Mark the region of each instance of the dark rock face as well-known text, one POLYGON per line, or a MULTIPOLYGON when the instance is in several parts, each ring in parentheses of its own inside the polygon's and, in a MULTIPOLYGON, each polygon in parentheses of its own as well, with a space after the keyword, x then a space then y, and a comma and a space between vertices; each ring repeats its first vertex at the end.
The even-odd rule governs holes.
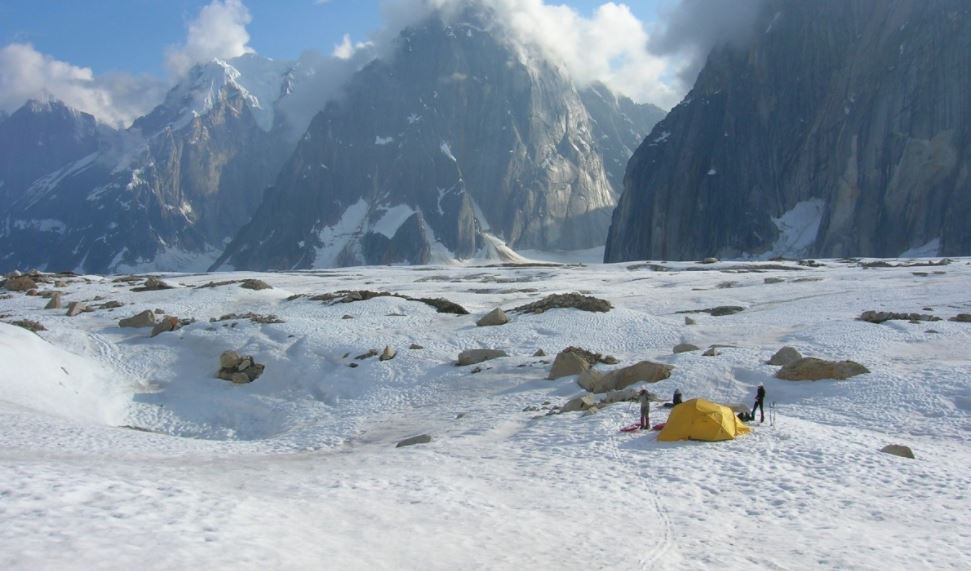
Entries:
MULTIPOLYGON (((219 61, 195 67, 187 79, 172 89, 165 102, 126 131, 96 145, 87 138, 78 148, 44 164, 42 175, 18 197, 12 197, 0 226, 0 268, 39 267, 106 273, 135 268, 173 270, 206 269, 241 225, 248 221, 292 146, 284 142, 283 133, 261 124, 254 98, 238 81, 240 74, 231 64, 219 61)), ((13 121, 13 117, 0 126, 2 132, 13 121)), ((82 121, 85 132, 94 128, 82 121)))
POLYGON ((769 0, 747 48, 723 47, 712 52, 691 93, 653 130, 628 165, 624 193, 614 214, 605 256, 607 262, 637 259, 696 259, 706 256, 730 257, 739 255, 896 256, 916 248, 931 255, 971 254, 971 107, 966 103, 971 81, 971 6, 960 0, 821 0, 813 2, 769 0))
POLYGON ((637 104, 627 97, 613 93, 605 84, 596 83, 579 92, 583 104, 590 116, 593 128, 594 140, 598 142, 598 148, 611 186, 619 193, 623 190, 623 181, 628 161, 654 126, 665 117, 666 113, 662 108, 649 104, 637 104))
POLYGON ((372 61, 352 78, 341 99, 330 103, 315 119, 251 222, 238 234, 214 268, 226 262, 237 268, 256 269, 317 267, 399 263, 424 263, 441 258, 469 258, 485 248, 496 248, 488 235, 498 236, 513 248, 585 248, 603 244, 618 190, 610 185, 604 163, 624 162, 654 115, 628 101, 601 99, 592 112, 573 84, 552 66, 535 59, 527 64, 506 41, 489 9, 478 6, 452 16, 437 14, 399 35, 392 57, 372 61), (598 133, 611 142, 601 147, 598 133))
POLYGON ((19 198, 35 180, 83 157, 98 152, 114 131, 109 127, 98 123, 92 115, 74 110, 58 101, 41 102, 32 99, 0 124, 0 212, 19 198))

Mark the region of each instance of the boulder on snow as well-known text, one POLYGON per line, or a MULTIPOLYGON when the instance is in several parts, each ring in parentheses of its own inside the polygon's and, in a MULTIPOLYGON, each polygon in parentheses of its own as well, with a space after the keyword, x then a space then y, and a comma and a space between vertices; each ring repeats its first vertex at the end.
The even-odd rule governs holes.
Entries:
POLYGON ((686 343, 682 343, 677 345, 673 349, 673 353, 678 354, 682 353, 696 351, 701 349, 693 344, 686 343))
POLYGON ((536 357, 545 357, 546 355, 545 351, 543 349, 539 349, 531 356, 536 357))
POLYGON ((19 320, 10 322, 8 324, 23 328, 34 333, 42 331, 46 331, 46 329, 41 323, 34 321, 24 319, 26 320, 19 320))
POLYGON ((379 357, 379 361, 388 361, 394 359, 396 355, 396 350, 392 349, 390 346, 386 346, 383 351, 379 357))
POLYGON ((937 321, 941 321, 941 317, 925 314, 889 312, 872 311, 865 311, 858 319, 862 321, 878 324, 893 320, 898 320, 914 322, 919 321, 927 321, 932 322, 937 321))
POLYGON ((555 380, 563 377, 580 374, 590 369, 590 363, 575 352, 571 351, 563 351, 557 355, 546 379, 555 380))
POLYGON ((143 327, 154 326, 156 322, 156 317, 154 312, 150 310, 146 310, 136 315, 119 321, 119 327, 126 328, 139 328, 143 327))
POLYGON ((695 325, 698 323, 693 318, 686 316, 685 315, 684 321, 686 326, 690 326, 695 325))
POLYGON ((579 293, 572 293, 568 294, 554 294, 546 297, 538 301, 515 308, 513 311, 524 313, 530 313, 539 314, 551 309, 560 308, 569 308, 592 312, 608 312, 613 308, 612 304, 608 301, 590 296, 583 295, 579 293))
POLYGON ((158 291, 162 290, 173 289, 174 287, 159 279, 154 277, 148 277, 142 286, 134 288, 130 291, 137 292, 158 291))
POLYGON ((69 317, 74 317, 82 313, 88 311, 85 305, 79 302, 71 302, 68 307, 68 310, 66 314, 69 317))
POLYGON ((783 367, 775 374, 776 378, 795 381, 832 379, 843 380, 862 374, 871 372, 865 366, 849 360, 840 362, 830 361, 814 358, 802 358, 783 367))
MULTIPOLYGON (((601 396, 598 402, 598 406, 602 407, 621 402, 628 402, 637 401, 639 397, 639 390, 636 388, 626 388, 626 389, 607 392, 601 396)), ((653 398, 656 396, 652 394, 648 397, 653 398)))
POLYGON ((427 434, 423 434, 408 438, 398 442, 395 447, 398 448, 430 443, 432 441, 432 437, 427 434))
POLYGON ((915 456, 911 448, 903 445, 895 444, 886 446, 880 450, 881 452, 905 458, 915 459, 915 456))
POLYGON ((241 283, 240 287, 244 289, 254 290, 258 291, 261 290, 274 289, 270 285, 263 281, 258 279, 246 279, 241 283))
POLYGON ((500 326, 508 323, 509 319, 505 313, 501 308, 498 307, 493 310, 477 321, 476 325, 481 327, 486 326, 500 326))
POLYGON ((604 373, 593 370, 586 371, 579 376, 578 383, 587 391, 600 394, 623 389, 633 384, 640 382, 654 383, 669 378, 674 367, 667 365, 647 361, 643 361, 630 366, 604 373))
POLYGON ((767 363, 767 364, 775 366, 785 366, 802 358, 802 355, 795 348, 788 346, 784 346, 773 355, 767 363))
POLYGON ((958 315, 950 319, 950 321, 955 322, 967 323, 971 323, 971 314, 958 314, 958 315))
POLYGON ((172 316, 165 316, 157 323, 154 326, 151 333, 151 337, 159 336, 162 333, 175 331, 181 328, 182 324, 179 318, 172 316))
POLYGON ((469 349, 461 352, 458 357, 457 366, 466 366, 480 363, 497 358, 509 356, 504 351, 492 349, 469 349))
POLYGON ((596 401, 592 395, 582 395, 572 399, 565 404, 560 410, 561 413, 580 411, 586 410, 597 405, 596 401))
POLYGON ((4 285, 4 286, 8 291, 21 292, 26 292, 36 288, 36 283, 30 276, 18 276, 14 277, 8 277, 4 285))
POLYGON ((59 291, 56 295, 52 295, 49 300, 49 301, 44 308, 48 310, 53 309, 62 309, 61 295, 59 291))
POLYGON ((768 277, 764 279, 764 283, 768 285, 777 284, 785 282, 785 278, 775 277, 768 277))
POLYGON ((247 355, 241 355, 235 351, 225 351, 220 356, 220 369, 217 375, 218 379, 229 381, 235 384, 246 384, 251 383, 261 376, 265 369, 265 365, 256 363, 254 357, 247 355))
POLYGON ((224 351, 220 356, 220 369, 234 369, 241 363, 242 358, 237 351, 224 351))
POLYGON ((714 346, 710 346, 702 355, 708 357, 713 357, 718 355, 719 354, 718 347, 714 346))
POLYGON ((700 261, 701 264, 703 264, 707 265, 719 263, 719 259, 715 257, 708 257, 700 261))
POLYGON ((714 317, 726 316, 735 314, 744 311, 744 307, 734 306, 720 306, 705 311, 714 317))

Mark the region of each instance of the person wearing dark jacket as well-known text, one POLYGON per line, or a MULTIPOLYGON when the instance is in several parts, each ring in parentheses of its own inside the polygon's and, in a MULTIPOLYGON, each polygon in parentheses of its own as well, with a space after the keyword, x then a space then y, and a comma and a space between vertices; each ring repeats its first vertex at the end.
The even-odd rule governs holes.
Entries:
POLYGON ((760 422, 764 422, 764 401, 766 393, 764 385, 760 384, 757 391, 755 402, 751 415, 753 420, 754 420, 756 410, 760 410, 760 422))
POLYGON ((679 387, 674 392, 672 404, 673 405, 671 406, 680 404, 684 401, 683 400, 682 394, 679 387))
POLYGON ((649 417, 650 413, 650 408, 649 395, 646 389, 642 389, 639 393, 640 413, 641 411, 640 422, 640 429, 645 430, 650 429, 650 421, 649 417))

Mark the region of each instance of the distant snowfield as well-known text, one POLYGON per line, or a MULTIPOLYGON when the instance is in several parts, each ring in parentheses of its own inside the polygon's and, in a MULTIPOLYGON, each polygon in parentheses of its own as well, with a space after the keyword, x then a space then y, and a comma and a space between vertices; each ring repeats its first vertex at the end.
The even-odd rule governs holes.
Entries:
MULTIPOLYGON (((62 310, 43 311, 45 299, 15 294, 0 299, 2 320, 33 319, 48 327, 39 336, 0 323, 0 569, 436 569, 971 568, 971 352, 971 324, 945 320, 971 310, 971 260, 961 259, 940 268, 868 268, 827 260, 824 267, 758 270, 758 263, 670 264, 666 273, 635 265, 350 268, 269 274, 169 274, 173 290, 137 293, 107 277, 87 276, 69 282, 64 302, 104 297, 127 305, 68 318, 62 310), (750 405, 757 385, 764 382, 777 421, 753 426, 753 434, 726 443, 657 443, 654 433, 621 434, 617 429, 636 420, 634 406, 620 403, 591 416, 523 411, 563 402, 580 392, 573 378, 545 381, 552 355, 571 344, 616 356, 624 366, 646 358, 675 365, 673 377, 648 387, 665 398, 679 386, 686 396, 750 405), (851 380, 796 383, 776 380, 766 360, 784 344, 806 355, 859 361, 873 372, 851 380), (611 301, 615 308, 606 315, 559 309, 536 315, 511 314, 510 325, 479 329, 474 321, 497 306, 510 309, 552 293, 580 291, 611 301), (473 315, 441 315, 425 304, 389 297, 332 306, 291 295, 327 293, 345 289, 385 290, 416 297, 443 297, 465 306, 473 315), (267 365, 266 373, 252 385, 235 386, 214 378, 221 351, 237 349, 267 365), (147 329, 120 329, 117 320, 154 308, 198 322, 151 339, 147 329), (869 324, 854 319, 868 309, 929 313, 946 318, 938 322, 869 324), (511 356, 482 364, 482 372, 453 366, 458 352, 470 348, 499 348, 511 356), (286 323, 262 326, 246 320, 209 323, 211 317, 248 312, 278 315, 286 323), (686 327, 681 311, 739 305, 746 311, 726 317, 691 314, 698 324, 686 327), (198 285, 252 277, 264 279, 275 289, 251 292, 233 284, 199 290, 198 285), (680 342, 732 345, 715 357, 671 351, 680 342), (353 357, 389 345, 399 351, 391 362, 353 357), (878 452, 891 442, 911 446, 916 461, 878 452), (431 444, 395 449, 400 439, 427 432, 431 444), (540 347, 551 357, 530 357, 540 347)), ((651 420, 662 423, 667 413, 659 407, 651 420)))

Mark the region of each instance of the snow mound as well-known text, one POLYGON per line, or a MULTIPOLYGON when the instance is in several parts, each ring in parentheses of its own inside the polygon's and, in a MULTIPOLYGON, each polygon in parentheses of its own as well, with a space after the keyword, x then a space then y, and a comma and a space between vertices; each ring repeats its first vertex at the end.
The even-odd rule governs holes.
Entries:
POLYGON ((0 402, 78 421, 112 425, 125 424, 131 393, 126 382, 90 359, 73 354, 50 344, 37 335, 18 327, 0 323, 0 360, 3 364, 3 372, 0 376, 0 402))

